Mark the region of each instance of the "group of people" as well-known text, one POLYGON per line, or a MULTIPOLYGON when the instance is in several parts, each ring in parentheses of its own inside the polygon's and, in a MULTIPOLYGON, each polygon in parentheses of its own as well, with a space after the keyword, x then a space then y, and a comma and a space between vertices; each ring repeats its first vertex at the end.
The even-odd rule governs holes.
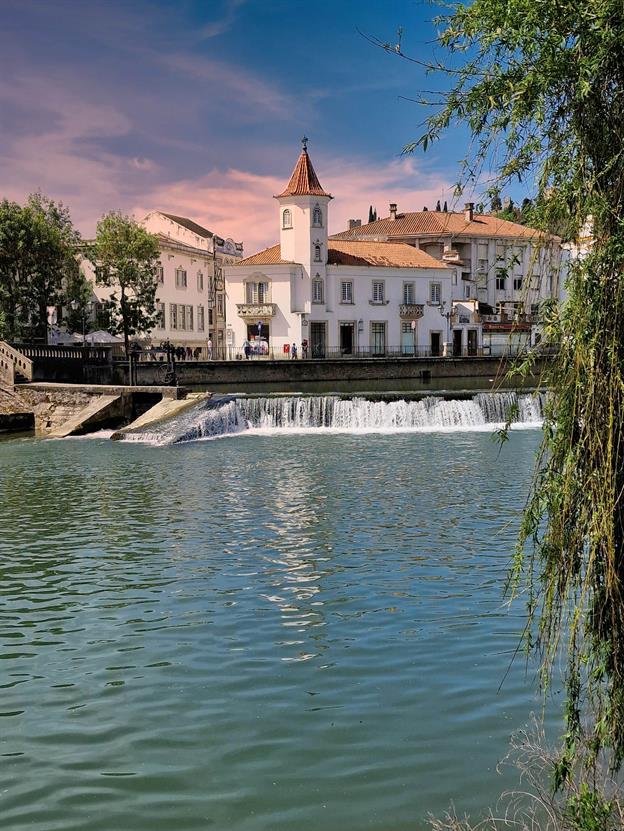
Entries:
MULTIPOLYGON (((246 339, 243 343, 242 348, 246 360, 249 360, 254 354, 259 355, 270 353, 265 341, 261 344, 266 346, 263 351, 256 343, 252 343, 246 339)), ((298 349, 296 343, 293 342, 288 351, 291 360, 296 360, 298 357, 298 349)), ((307 359, 308 355, 308 342, 305 338, 301 344, 301 355, 302 359, 307 359)), ((285 345, 285 351, 288 349, 285 345)))

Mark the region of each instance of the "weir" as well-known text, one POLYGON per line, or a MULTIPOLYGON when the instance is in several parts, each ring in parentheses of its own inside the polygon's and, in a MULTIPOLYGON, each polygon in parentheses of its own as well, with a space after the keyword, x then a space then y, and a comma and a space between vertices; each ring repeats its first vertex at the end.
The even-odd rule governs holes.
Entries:
POLYGON ((221 397, 202 402, 186 412, 160 425, 122 435, 123 440, 140 441, 159 445, 179 443, 252 431, 306 431, 377 432, 408 431, 419 432, 451 430, 492 429, 509 421, 513 424, 536 427, 541 425, 545 393, 521 394, 514 392, 478 393, 470 398, 448 400, 437 395, 417 400, 375 400, 365 397, 344 398, 337 396, 221 397))

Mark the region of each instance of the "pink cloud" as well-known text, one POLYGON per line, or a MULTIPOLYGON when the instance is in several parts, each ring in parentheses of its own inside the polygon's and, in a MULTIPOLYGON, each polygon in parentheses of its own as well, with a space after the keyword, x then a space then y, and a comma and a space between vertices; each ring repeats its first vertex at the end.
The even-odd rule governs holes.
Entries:
MULTIPOLYGON (((145 194, 134 203, 133 213, 139 217, 154 209, 190 217, 218 234, 244 242, 246 255, 276 243, 279 237, 278 208, 273 196, 282 190, 292 171, 286 168, 281 176, 259 175, 236 169, 224 171, 214 170, 202 177, 164 184, 145 194)), ((388 202, 397 202, 400 210, 420 210, 425 205, 433 207, 438 198, 451 200, 451 185, 438 176, 420 174, 412 159, 397 160, 383 165, 372 165, 363 161, 336 159, 326 164, 317 164, 316 169, 323 185, 335 198, 330 204, 330 234, 346 229, 350 217, 367 221, 369 205, 376 206, 380 217, 388 214, 388 202)))

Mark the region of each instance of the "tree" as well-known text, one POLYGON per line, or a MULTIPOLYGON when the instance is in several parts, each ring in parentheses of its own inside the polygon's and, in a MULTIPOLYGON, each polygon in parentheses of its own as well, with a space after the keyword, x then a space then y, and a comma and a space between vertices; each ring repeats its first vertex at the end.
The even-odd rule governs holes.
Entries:
POLYGON ((126 354, 129 355, 129 336, 146 332, 155 326, 157 315, 155 302, 157 285, 157 267, 160 261, 158 239, 143 228, 132 218, 117 212, 111 212, 103 217, 97 225, 96 240, 87 254, 95 269, 97 285, 113 288, 106 305, 110 315, 110 332, 123 334, 126 354))
POLYGON ((86 332, 91 330, 90 324, 89 303, 93 303, 93 288, 82 272, 76 259, 74 268, 66 276, 63 286, 63 321, 70 332, 82 332, 84 327, 86 332))
POLYGON ((526 644, 542 658, 544 684, 548 683, 556 656, 566 647, 567 728, 564 751, 557 773, 560 782, 571 774, 580 757, 590 769, 607 754, 614 770, 624 761, 624 152, 624 8, 621 0, 475 0, 438 19, 440 45, 454 55, 447 68, 438 62, 428 68, 446 73, 451 86, 441 99, 429 101, 438 107, 429 119, 426 133, 406 149, 426 148, 454 123, 468 124, 475 153, 465 161, 462 185, 499 161, 496 191, 514 179, 535 181, 533 220, 545 229, 559 222, 567 238, 576 239, 588 217, 592 217, 595 243, 587 258, 571 262, 567 284, 569 299, 562 311, 553 305, 546 320, 546 337, 560 348, 549 375, 552 392, 545 417, 543 444, 533 488, 525 513, 511 579, 511 591, 518 592, 525 580, 529 617, 526 644))
POLYGON ((75 257, 80 237, 73 227, 68 208, 38 193, 30 196, 25 206, 4 199, 0 205, 0 309, 3 314, 5 336, 10 339, 27 338, 47 339, 47 308, 62 303, 63 280, 77 267, 75 257))

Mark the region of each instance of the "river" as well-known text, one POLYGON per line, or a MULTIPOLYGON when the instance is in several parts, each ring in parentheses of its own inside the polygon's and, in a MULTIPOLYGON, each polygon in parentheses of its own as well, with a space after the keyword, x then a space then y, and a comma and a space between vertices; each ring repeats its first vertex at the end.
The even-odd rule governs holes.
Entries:
POLYGON ((520 659, 509 667, 524 621, 522 605, 503 607, 502 589, 540 434, 536 429, 515 429, 500 449, 489 428, 436 432, 267 429, 178 444, 113 443, 105 437, 56 441, 17 439, 0 443, 0 645, 0 755, 2 770, 0 813, 5 831, 191 831, 195 829, 341 831, 422 829, 429 811, 440 813, 453 801, 460 812, 482 813, 515 778, 495 771, 513 732, 540 707, 533 670, 520 659))

